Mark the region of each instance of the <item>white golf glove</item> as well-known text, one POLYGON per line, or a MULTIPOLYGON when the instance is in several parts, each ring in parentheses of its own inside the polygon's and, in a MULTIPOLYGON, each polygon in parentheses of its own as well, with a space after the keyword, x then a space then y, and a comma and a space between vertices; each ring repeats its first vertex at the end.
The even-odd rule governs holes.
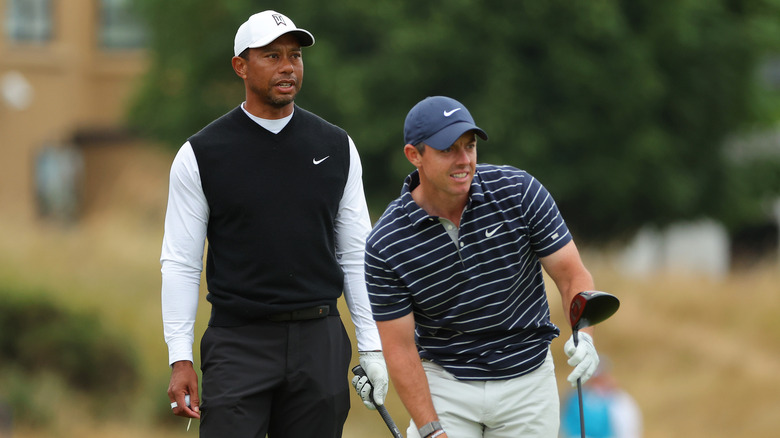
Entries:
POLYGON ((574 388, 578 379, 583 383, 590 379, 598 367, 599 361, 599 357, 594 346, 592 337, 588 334, 583 332, 578 332, 578 346, 574 347, 573 334, 565 344, 564 349, 565 354, 569 357, 568 364, 575 367, 567 378, 574 388))
POLYGON ((353 377, 352 384, 362 399, 365 405, 370 409, 376 409, 374 401, 379 405, 383 405, 388 389, 389 378, 385 362, 382 351, 376 352, 359 352, 359 362, 366 375, 362 377, 358 376, 353 377), (370 396, 373 387, 373 402, 370 396))

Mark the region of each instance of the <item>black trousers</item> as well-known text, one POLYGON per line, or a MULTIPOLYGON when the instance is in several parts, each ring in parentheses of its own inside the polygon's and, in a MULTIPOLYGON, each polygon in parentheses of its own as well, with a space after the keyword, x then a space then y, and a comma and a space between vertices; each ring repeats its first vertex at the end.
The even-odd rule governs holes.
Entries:
POLYGON ((263 321, 240 327, 208 327, 201 341, 202 393, 200 438, 265 438, 267 433, 268 438, 340 438, 350 405, 349 399, 350 389, 348 370, 352 352, 350 341, 339 316, 330 316, 320 319, 283 322, 263 321))

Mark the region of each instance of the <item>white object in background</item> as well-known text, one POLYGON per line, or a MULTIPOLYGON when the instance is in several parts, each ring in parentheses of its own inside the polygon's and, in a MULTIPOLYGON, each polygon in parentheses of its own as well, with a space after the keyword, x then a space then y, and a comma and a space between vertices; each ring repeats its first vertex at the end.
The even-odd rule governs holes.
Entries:
POLYGON ((20 111, 28 108, 32 101, 33 97, 33 89, 31 85, 23 75, 16 71, 10 71, 4 75, 0 81, 0 93, 4 102, 10 107, 20 111))

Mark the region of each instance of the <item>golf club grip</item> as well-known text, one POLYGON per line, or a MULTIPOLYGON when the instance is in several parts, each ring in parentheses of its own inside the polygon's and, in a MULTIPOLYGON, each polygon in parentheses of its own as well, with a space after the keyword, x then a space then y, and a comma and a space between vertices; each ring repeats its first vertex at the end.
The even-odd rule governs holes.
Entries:
MULTIPOLYGON (((584 409, 583 404, 582 387, 581 378, 578 378, 577 381, 578 406, 579 410, 579 416, 580 424, 581 438, 586 438, 585 432, 584 409)), ((573 341, 575 348, 578 344, 578 330, 574 329, 572 333, 573 341)))
POLYGON ((385 406, 381 405, 376 405, 377 409, 380 415, 395 438, 403 438, 403 436, 391 417, 388 411, 385 406))
POLYGON ((580 424, 581 438, 586 438, 585 429, 584 411, 582 390, 582 386, 581 379, 578 377, 577 382, 578 400, 579 414, 580 424))
MULTIPOLYGON (((374 401, 373 392, 373 384, 369 379, 368 383, 371 384, 372 389, 371 390, 370 397, 380 415, 391 432, 395 438, 403 438, 403 436, 393 420, 390 415, 385 406, 379 405, 374 401)), ((368 378, 366 374, 361 365, 357 365, 352 368, 352 372, 357 376, 363 377, 364 376, 368 378)))

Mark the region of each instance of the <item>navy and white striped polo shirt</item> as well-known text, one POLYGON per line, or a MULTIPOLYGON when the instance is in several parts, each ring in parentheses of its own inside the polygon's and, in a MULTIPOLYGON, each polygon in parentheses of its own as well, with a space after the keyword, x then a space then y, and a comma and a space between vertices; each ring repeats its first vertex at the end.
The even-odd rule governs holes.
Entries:
POLYGON ((410 191, 420 183, 417 170, 406 178, 400 197, 390 204, 371 232, 366 246, 366 278, 374 319, 378 321, 393 320, 414 311, 417 343, 421 358, 437 362, 458 378, 465 380, 495 380, 513 378, 534 370, 544 361, 550 341, 560 333, 551 320, 539 258, 553 253, 573 239, 552 197, 539 181, 526 172, 512 167, 479 164, 471 186, 469 201, 461 219, 457 246, 437 217, 430 216, 414 202, 410 191))

